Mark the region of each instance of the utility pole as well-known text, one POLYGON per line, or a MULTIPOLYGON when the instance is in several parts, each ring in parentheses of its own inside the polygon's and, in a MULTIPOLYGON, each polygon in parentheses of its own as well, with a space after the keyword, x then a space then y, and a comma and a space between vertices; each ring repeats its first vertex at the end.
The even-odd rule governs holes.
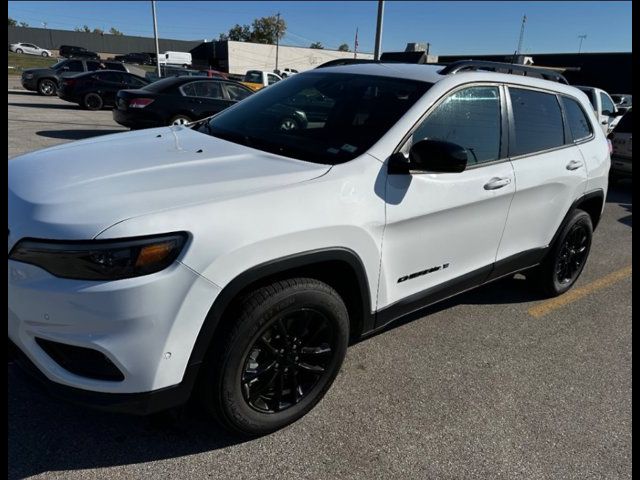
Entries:
POLYGON ((358 41, 358 26, 356 29, 354 45, 354 59, 358 58, 357 57, 358 41))
POLYGON ((377 17, 376 34, 375 43, 374 60, 378 61, 380 57, 381 44, 382 38, 383 15, 384 5, 384 0, 378 0, 378 10, 377 17))
POLYGON ((152 10, 154 30, 155 45, 156 57, 157 69, 157 73, 159 78, 161 77, 160 56, 159 49, 159 45, 157 29, 156 6, 154 0, 152 0, 152 10))
POLYGON ((587 35, 585 34, 581 34, 583 35, 578 35, 578 37, 580 40, 579 44, 579 48, 578 53, 581 53, 581 47, 583 40, 587 38, 587 35))
POLYGON ((516 53, 516 58, 521 52, 523 42, 525 25, 526 21, 526 14, 522 17, 522 22, 520 34, 518 45, 516 53))
POLYGON ((280 31, 279 27, 280 13, 278 12, 276 16, 277 17, 276 30, 277 28, 276 39, 276 48, 275 69, 275 73, 279 73, 278 68, 278 64, 279 44, 279 39, 280 31))

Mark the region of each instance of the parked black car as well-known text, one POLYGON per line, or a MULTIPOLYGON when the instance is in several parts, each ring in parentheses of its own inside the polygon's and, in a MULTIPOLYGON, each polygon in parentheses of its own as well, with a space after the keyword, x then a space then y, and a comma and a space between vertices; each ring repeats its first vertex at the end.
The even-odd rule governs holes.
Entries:
POLYGON ((114 57, 114 60, 126 63, 136 64, 143 65, 152 65, 153 63, 150 56, 144 53, 129 53, 124 55, 118 55, 114 57))
POLYGON ((216 78, 183 76, 163 78, 143 88, 134 90, 121 90, 117 95, 117 103, 113 113, 114 120, 121 125, 134 129, 157 127, 175 124, 183 124, 212 115, 221 111, 252 94, 252 90, 237 82, 216 78))
POLYGON ((63 45, 59 49, 59 53, 60 57, 71 58, 100 59, 99 55, 95 52, 90 51, 82 47, 63 45))
POLYGON ((99 110, 106 106, 115 106, 117 91, 124 89, 135 89, 144 87, 149 84, 148 80, 126 72, 111 70, 96 71, 84 73, 62 79, 58 91, 58 96, 62 99, 79 105, 90 110, 99 110))
POLYGON ((75 75, 79 73, 104 69, 127 71, 127 66, 119 62, 102 62, 93 60, 77 59, 66 59, 58 62, 50 68, 36 68, 24 70, 21 77, 21 84, 26 90, 35 91, 43 95, 51 96, 56 95, 59 82, 61 78, 75 75))

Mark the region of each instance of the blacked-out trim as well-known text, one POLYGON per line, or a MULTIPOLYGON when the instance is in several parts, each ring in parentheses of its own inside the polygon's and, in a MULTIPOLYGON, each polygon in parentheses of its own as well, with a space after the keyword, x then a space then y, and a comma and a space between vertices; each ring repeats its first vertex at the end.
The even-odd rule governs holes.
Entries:
POLYGON ((373 328, 373 316, 371 312, 371 297, 365 268, 359 256, 352 250, 341 247, 333 247, 304 252, 269 261, 251 268, 234 278, 222 291, 217 297, 205 320, 198 336, 189 361, 189 365, 199 365, 204 361, 216 329, 225 311, 240 292, 250 285, 264 278, 293 269, 312 266, 318 264, 331 261, 338 261, 348 264, 356 275, 362 299, 362 308, 363 316, 361 330, 368 330, 373 328))
POLYGON ((364 334, 370 334, 377 330, 381 329, 393 321, 451 297, 508 275, 516 273, 539 264, 547 253, 548 248, 538 248, 519 253, 502 260, 423 291, 416 293, 397 302, 377 312, 376 316, 375 329, 364 334))
POLYGON ((375 329, 378 329, 397 319, 462 292, 478 286, 482 284, 491 272, 492 265, 481 268, 457 278, 451 280, 404 298, 387 307, 378 311, 376 315, 375 325, 375 329))

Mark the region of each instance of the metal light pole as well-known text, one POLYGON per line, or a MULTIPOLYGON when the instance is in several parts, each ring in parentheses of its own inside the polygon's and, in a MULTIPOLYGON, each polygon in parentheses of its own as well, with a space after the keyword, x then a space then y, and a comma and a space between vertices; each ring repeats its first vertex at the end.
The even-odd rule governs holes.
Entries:
POLYGON ((156 2, 152 0, 152 10, 154 29, 155 46, 156 56, 157 70, 158 76, 160 79, 161 75, 160 60, 159 45, 157 29, 156 6, 155 4, 156 2))
POLYGON ((276 37, 276 48, 275 69, 275 73, 279 74, 278 69, 278 64, 279 44, 279 36, 280 32, 279 29, 279 25, 280 13, 277 13, 276 18, 277 16, 277 21, 276 26, 277 30, 276 37))
POLYGON ((579 44, 579 48, 578 53, 581 53, 581 47, 583 40, 587 38, 587 35, 585 34, 581 35, 578 35, 578 37, 580 40, 579 44))
POLYGON ((518 45, 517 49, 516 56, 520 54, 522 48, 524 36, 525 25, 527 18, 525 14, 522 19, 522 23, 521 28, 518 45))
POLYGON ((382 32, 383 20, 384 0, 378 0, 378 9, 376 31, 375 47, 374 56, 374 60, 379 61, 381 50, 382 32))

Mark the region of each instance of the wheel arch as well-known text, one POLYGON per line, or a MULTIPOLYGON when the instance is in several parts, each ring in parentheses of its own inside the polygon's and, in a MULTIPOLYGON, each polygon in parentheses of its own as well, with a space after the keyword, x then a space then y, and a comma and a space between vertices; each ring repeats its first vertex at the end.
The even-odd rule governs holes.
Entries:
POLYGON ((581 196, 573 202, 556 231, 549 245, 550 246, 555 243, 563 228, 572 213, 577 209, 583 210, 590 215, 594 232, 600 220, 605 200, 604 195, 604 191, 601 189, 597 189, 581 196))
POLYGON ((345 248, 331 248, 310 251, 292 255, 262 263, 239 274, 225 286, 215 300, 200 329, 189 360, 189 366, 204 363, 209 348, 216 337, 216 333, 222 332, 227 319, 226 315, 231 311, 235 301, 245 293, 262 285, 285 278, 300 277, 313 278, 327 283, 340 294, 348 309, 350 322, 350 336, 355 339, 372 326, 373 318, 371 311, 371 297, 364 266, 359 256, 352 250, 345 248))

